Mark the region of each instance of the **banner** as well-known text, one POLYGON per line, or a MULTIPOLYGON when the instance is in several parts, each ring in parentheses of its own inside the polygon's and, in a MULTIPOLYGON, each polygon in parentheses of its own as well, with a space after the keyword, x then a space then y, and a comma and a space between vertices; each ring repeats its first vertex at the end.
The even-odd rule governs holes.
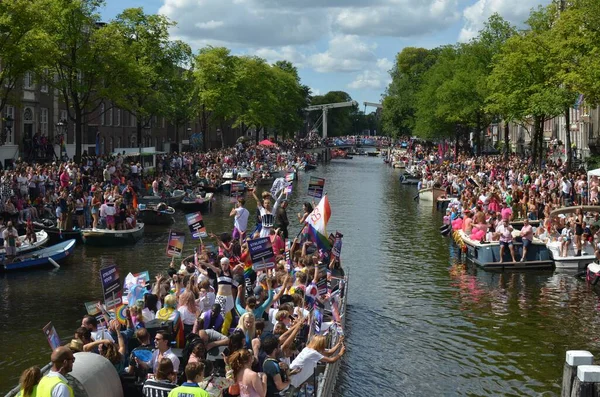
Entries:
POLYGON ((244 184, 240 182, 232 182, 230 186, 230 202, 235 203, 237 203, 239 197, 243 196, 244 192, 244 184))
POLYGON ((272 187, 270 190, 271 195, 275 198, 277 197, 277 193, 286 187, 288 183, 286 182, 285 178, 281 177, 274 180, 272 187))
POLYGON ((61 346, 61 342, 57 332, 55 328, 50 321, 42 330, 47 339, 50 346, 53 351, 57 348, 61 346))
POLYGON ((258 271, 275 267, 274 255, 271 241, 269 237, 264 237, 251 240, 248 242, 249 250, 250 255, 254 270, 258 272, 258 271))
POLYGON ((324 187, 325 183, 325 179, 312 176, 311 176, 309 181, 308 190, 308 196, 314 197, 315 198, 319 198, 319 199, 323 197, 324 187))
POLYGON ((102 285, 104 301, 107 309, 111 309, 121 304, 122 290, 121 284, 118 271, 116 265, 111 265, 104 268, 100 269, 100 274, 102 285))
POLYGON ((199 239, 208 237, 204 224, 201 212, 186 214, 186 220, 190 230, 193 239, 199 239))
POLYGON ((291 172, 293 173, 287 173, 285 177, 285 181, 288 182, 293 182, 295 178, 295 173, 291 172))
POLYGON ((178 258, 182 256, 183 249, 185 238, 185 233, 170 231, 166 254, 169 256, 178 258))
POLYGON ((291 183, 285 188, 285 192, 287 195, 291 195, 292 193, 293 186, 291 183))

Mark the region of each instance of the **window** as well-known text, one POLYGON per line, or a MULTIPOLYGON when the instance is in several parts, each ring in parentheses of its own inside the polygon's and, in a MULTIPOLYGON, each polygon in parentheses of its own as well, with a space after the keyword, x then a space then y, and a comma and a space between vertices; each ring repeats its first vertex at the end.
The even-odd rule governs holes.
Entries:
POLYGON ((48 109, 46 108, 41 108, 40 111, 40 131, 42 135, 47 136, 48 134, 48 109))
POLYGON ((112 126, 113 122, 113 110, 112 108, 107 111, 106 125, 111 126, 112 126))
POLYGON ((49 73, 48 69, 44 69, 44 71, 42 77, 40 90, 44 93, 48 93, 48 83, 49 73))
POLYGON ((105 105, 102 103, 100 107, 100 122, 101 126, 104 126, 105 124, 105 105))
MULTIPOLYGON (((15 110, 14 106, 6 105, 4 111, 4 117, 6 118, 10 116, 13 120, 15 119, 15 110)), ((9 133, 7 130, 6 143, 7 144, 12 144, 13 142, 14 132, 15 126, 15 122, 14 120, 13 122, 13 127, 9 133)))
POLYGON ((26 89, 30 90, 34 89, 33 73, 31 72, 26 72, 24 77, 23 88, 26 89))
POLYGON ((115 126, 120 126, 121 122, 121 111, 120 109, 116 109, 115 112, 115 126))

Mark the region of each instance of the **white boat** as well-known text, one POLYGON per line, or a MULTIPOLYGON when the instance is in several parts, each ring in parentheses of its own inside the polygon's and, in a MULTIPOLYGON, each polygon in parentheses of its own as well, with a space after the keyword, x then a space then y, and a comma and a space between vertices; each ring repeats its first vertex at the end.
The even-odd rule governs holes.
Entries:
POLYGON ((561 246, 561 241, 552 241, 547 243, 550 254, 555 263, 555 267, 558 269, 566 269, 581 270, 585 269, 587 265, 595 260, 594 249, 592 245, 588 243, 582 243, 582 249, 581 256, 575 256, 576 250, 574 241, 568 246, 567 256, 563 257, 560 256, 561 246))
MULTIPOLYGON (((48 242, 49 238, 48 234, 45 230, 41 230, 36 232, 36 243, 30 243, 26 240, 26 236, 22 235, 18 237, 17 250, 17 255, 18 255, 36 250, 44 246, 48 242)), ((4 245, 2 243, 0 250, 0 255, 5 255, 4 245)))
POLYGON ((445 190, 441 188, 437 188, 433 187, 435 188, 428 188, 419 190, 419 199, 420 201, 429 202, 435 203, 439 197, 445 194, 445 190))
POLYGON ((248 179, 252 178, 252 174, 250 172, 246 171, 241 171, 237 173, 237 179, 248 179))
POLYGON ((224 180, 229 180, 233 179, 233 172, 230 171, 228 172, 223 173, 222 178, 224 180))

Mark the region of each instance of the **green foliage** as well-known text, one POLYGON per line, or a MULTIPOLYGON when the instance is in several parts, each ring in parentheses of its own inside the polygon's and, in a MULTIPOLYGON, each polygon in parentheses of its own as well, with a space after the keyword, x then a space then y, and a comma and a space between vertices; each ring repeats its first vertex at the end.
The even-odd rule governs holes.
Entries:
MULTIPOLYGON (((358 112, 358 108, 354 107, 346 107, 342 108, 336 108, 328 110, 327 121, 328 136, 342 136, 355 134, 355 124, 358 112)), ((314 96, 311 100, 311 105, 317 105, 352 101, 351 95, 343 91, 330 91, 324 95, 314 96)), ((312 129, 321 117, 322 112, 318 111, 309 112, 309 123, 312 129)), ((322 125, 318 130, 322 132, 322 125)), ((319 124, 323 122, 320 120, 319 124)))

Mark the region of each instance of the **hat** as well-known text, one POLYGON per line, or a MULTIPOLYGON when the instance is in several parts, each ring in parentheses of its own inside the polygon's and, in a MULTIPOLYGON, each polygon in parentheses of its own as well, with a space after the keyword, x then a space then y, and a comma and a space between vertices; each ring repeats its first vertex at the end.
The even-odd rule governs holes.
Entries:
POLYGON ((225 257, 223 257, 222 259, 221 257, 220 264, 223 265, 225 264, 228 265, 230 264, 230 262, 229 258, 225 257))
POLYGON ((264 289, 261 285, 257 285, 254 289, 253 292, 254 290, 254 295, 260 295, 264 290, 264 289))
POLYGON ((77 339, 72 339, 69 345, 67 346, 74 352, 79 352, 83 351, 83 343, 81 340, 77 339))
POLYGON ((265 274, 261 274, 257 279, 258 283, 262 283, 267 280, 267 275, 265 274))

